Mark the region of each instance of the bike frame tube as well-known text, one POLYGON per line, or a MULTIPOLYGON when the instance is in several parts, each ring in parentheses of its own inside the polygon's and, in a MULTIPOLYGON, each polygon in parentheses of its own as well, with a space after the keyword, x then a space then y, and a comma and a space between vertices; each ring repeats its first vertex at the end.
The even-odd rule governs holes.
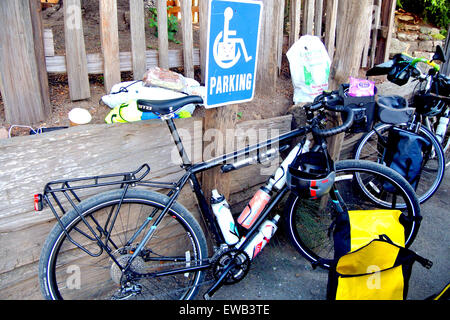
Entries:
MULTIPOLYGON (((139 254, 151 237, 154 231, 164 216, 176 200, 185 184, 189 181, 197 199, 200 208, 201 214, 208 224, 210 231, 214 237, 218 245, 225 242, 211 211, 200 184, 196 176, 196 174, 210 169, 250 153, 261 149, 296 137, 305 135, 311 131, 311 127, 307 126, 296 129, 281 135, 275 138, 243 148, 237 151, 233 152, 196 164, 192 164, 185 150, 172 118, 168 119, 167 124, 174 140, 183 163, 182 166, 186 171, 182 178, 176 183, 176 188, 171 193, 168 204, 156 219, 152 227, 147 233, 129 260, 124 270, 128 269, 131 265, 133 261, 139 254)), ((282 188, 274 199, 268 205, 256 222, 248 232, 243 245, 251 239, 251 237, 257 230, 259 226, 271 210, 287 191, 287 188, 282 188)), ((198 265, 192 267, 173 270, 169 273, 179 273, 188 270, 198 269, 198 265)))

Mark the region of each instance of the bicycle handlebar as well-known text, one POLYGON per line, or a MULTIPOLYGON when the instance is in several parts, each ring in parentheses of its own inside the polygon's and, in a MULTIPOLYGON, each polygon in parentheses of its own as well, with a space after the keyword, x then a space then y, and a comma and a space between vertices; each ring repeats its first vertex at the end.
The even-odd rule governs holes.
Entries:
POLYGON ((323 108, 327 110, 346 114, 345 120, 343 124, 339 126, 333 128, 327 129, 321 129, 316 126, 312 126, 311 130, 315 135, 323 137, 329 137, 344 132, 352 126, 354 118, 354 114, 353 109, 348 106, 340 105, 334 105, 338 103, 342 103, 342 97, 324 97, 321 101, 311 104, 307 107, 310 111, 314 111, 323 108))

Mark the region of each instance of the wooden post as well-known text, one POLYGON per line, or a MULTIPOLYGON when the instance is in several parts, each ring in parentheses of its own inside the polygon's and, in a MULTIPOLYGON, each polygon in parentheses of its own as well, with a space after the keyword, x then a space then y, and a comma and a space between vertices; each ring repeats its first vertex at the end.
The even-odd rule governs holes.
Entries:
MULTIPOLYGON (((338 88, 341 83, 348 83, 350 76, 357 76, 360 68, 361 56, 367 36, 366 35, 367 31, 366 24, 372 22, 367 20, 368 13, 371 8, 372 0, 348 0, 339 2, 339 11, 345 13, 340 18, 340 25, 342 28, 338 34, 336 50, 330 71, 329 89, 334 90, 338 88)), ((330 154, 335 160, 338 160, 344 133, 331 137, 328 146, 330 154)), ((340 123, 340 117, 338 114, 334 119, 335 125, 340 123)))
POLYGON ((390 45, 392 37, 392 30, 394 25, 396 2, 396 0, 383 0, 381 4, 380 26, 381 30, 378 36, 377 49, 375 60, 376 65, 377 64, 385 62, 389 57, 389 53, 390 45))
POLYGON ((278 30, 276 31, 278 35, 278 47, 277 58, 278 62, 277 65, 277 72, 278 70, 277 76, 279 76, 281 71, 282 63, 283 48, 284 36, 284 17, 285 1, 280 1, 276 17, 277 25, 278 30))
POLYGON ((201 82, 204 83, 205 81, 206 64, 207 56, 206 58, 207 46, 208 46, 207 41, 208 24, 208 20, 209 0, 199 0, 199 13, 200 35, 200 62, 201 78, 201 82))
POLYGON ((290 9, 289 16, 290 22, 289 43, 289 47, 290 47, 299 39, 300 29, 301 4, 301 0, 290 0, 290 9))
POLYGON ((314 35, 321 38, 322 36, 322 28, 323 8, 323 0, 316 0, 315 3, 315 7, 314 26, 314 35))
POLYGON ((374 0, 374 24, 372 27, 372 33, 371 37, 372 39, 371 48, 370 63, 369 67, 373 67, 375 63, 375 57, 377 45, 378 31, 378 30, 380 26, 380 22, 381 4, 382 0, 374 0))
POLYGON ((364 26, 366 34, 365 35, 366 42, 365 42, 361 59, 361 67, 365 68, 368 66, 369 50, 371 43, 370 38, 371 34, 371 30, 373 18, 373 0, 371 0, 371 9, 367 11, 368 17, 367 15, 366 20, 369 22, 364 25, 364 26))
POLYGON ((100 34, 104 66, 104 80, 105 90, 109 93, 113 85, 120 83, 121 80, 120 67, 118 33, 117 6, 117 0, 100 0, 99 4, 100 12, 100 34))
POLYGON ((441 69, 441 72, 446 75, 450 75, 450 42, 450 24, 449 24, 447 36, 445 41, 445 45, 443 49, 445 55, 446 61, 443 65, 441 69))
POLYGON ((279 37, 283 36, 278 27, 278 20, 283 18, 283 15, 280 16, 280 9, 285 7, 279 1, 265 0, 263 3, 263 9, 261 19, 259 46, 258 57, 258 62, 256 78, 256 87, 255 91, 257 95, 272 95, 276 88, 276 82, 278 74, 278 56, 280 52, 278 49, 279 45, 279 37))
MULTIPOLYGON (((205 116, 203 126, 205 132, 204 137, 208 137, 208 130, 212 130, 214 141, 207 145, 203 145, 203 150, 207 149, 211 151, 211 154, 204 154, 204 157, 208 158, 222 155, 225 152, 224 147, 226 144, 226 130, 235 128, 236 124, 238 105, 229 105, 226 106, 215 108, 205 110, 205 116)), ((210 200, 212 190, 216 189, 228 199, 230 192, 230 178, 229 173, 223 174, 220 171, 220 167, 216 167, 203 173, 202 178, 202 185, 205 196, 208 201, 210 200)), ((209 159, 202 159, 205 161, 209 159)))
POLYGON ((158 50, 159 68, 169 69, 168 36, 167 15, 167 1, 157 1, 157 6, 158 28, 158 50))
POLYGON ((183 40, 183 47, 184 69, 184 75, 190 78, 194 78, 193 50, 193 41, 192 18, 192 0, 182 0, 181 3, 181 20, 183 40))
POLYGON ((29 0, 30 4, 30 10, 33 29, 33 34, 35 50, 36 60, 37 61, 39 78, 43 109, 44 107, 44 116, 48 116, 51 112, 51 105, 49 92, 48 77, 46 69, 45 53, 44 40, 44 32, 42 20, 42 8, 41 4, 39 0, 29 0))
POLYGON ((302 33, 304 35, 312 35, 313 33, 314 17, 314 7, 315 3, 313 2, 316 0, 304 0, 303 14, 302 33))
POLYGON ((145 33, 144 10, 144 5, 142 0, 130 0, 130 26, 131 40, 132 60, 132 64, 133 76, 134 80, 138 80, 142 79, 144 74, 146 71, 146 42, 145 33))
POLYGON ((70 97, 72 101, 86 99, 90 97, 89 79, 87 69, 87 62, 84 39, 80 0, 64 0, 64 22, 65 40, 66 64, 70 97))
POLYGON ((46 84, 39 81, 46 81, 42 76, 46 69, 45 65, 42 40, 42 33, 38 25, 40 17, 38 17, 39 12, 35 8, 35 4, 31 4, 30 0, 5 0, 0 2, 0 18, 3 30, 0 34, 0 88, 4 102, 6 120, 12 124, 18 124, 29 125, 44 120, 49 107, 48 90, 46 91, 46 84))
POLYGON ((330 59, 333 60, 334 53, 335 49, 336 31, 337 19, 338 6, 339 0, 327 0, 326 15, 325 43, 330 59))

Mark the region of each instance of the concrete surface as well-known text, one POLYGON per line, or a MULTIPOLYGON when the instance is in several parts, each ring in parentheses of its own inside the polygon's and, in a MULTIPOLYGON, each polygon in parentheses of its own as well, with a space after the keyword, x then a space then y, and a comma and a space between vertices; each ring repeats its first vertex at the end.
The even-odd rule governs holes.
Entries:
MULTIPOLYGON (((328 275, 327 271, 320 269, 313 270, 311 266, 291 245, 284 234, 284 230, 280 228, 278 232, 261 253, 252 263, 250 271, 242 281, 234 285, 224 286, 213 296, 213 300, 325 300, 328 275)), ((420 207, 423 219, 418 235, 410 249, 433 262, 432 269, 424 269, 419 263, 415 263, 409 283, 408 300, 422 300, 442 289, 450 279, 450 251, 449 247, 450 239, 448 230, 450 219, 450 167, 447 171, 440 187, 436 194, 427 202, 420 207)))

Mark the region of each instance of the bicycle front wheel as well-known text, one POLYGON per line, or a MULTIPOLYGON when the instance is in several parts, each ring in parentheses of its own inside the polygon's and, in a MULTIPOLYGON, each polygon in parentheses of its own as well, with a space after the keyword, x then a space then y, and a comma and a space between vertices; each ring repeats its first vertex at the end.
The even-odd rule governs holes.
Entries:
MULTIPOLYGON (((445 165, 445 160, 442 148, 435 136, 427 129, 421 126, 417 134, 419 135, 431 143, 431 150, 430 154, 425 156, 417 185, 415 190, 421 204, 429 199, 438 189, 444 175, 445 165)), ((385 164, 384 160, 385 152, 384 142, 379 142, 382 140, 386 141, 388 136, 389 129, 393 126, 389 124, 380 124, 375 127, 375 130, 370 131, 362 137, 356 148, 354 159, 374 161, 378 163, 385 164)), ((401 125, 397 126, 401 128, 405 127, 401 125)))
POLYGON ((94 196, 78 205, 80 214, 73 210, 64 215, 61 220, 65 230, 56 224, 49 235, 42 249, 39 267, 39 279, 43 296, 47 299, 81 299, 85 300, 100 299, 193 299, 204 277, 204 272, 199 270, 187 270, 183 273, 169 274, 172 269, 199 266, 207 256, 207 245, 203 231, 190 212, 178 203, 173 205, 157 226, 153 224, 168 202, 168 197, 155 192, 140 190, 129 190, 121 202, 123 190, 115 190, 94 196), (135 250, 150 230, 154 231, 152 236, 134 260, 130 260, 135 250), (131 261, 128 272, 122 272, 131 261), (103 242, 101 246, 95 236, 103 242))
MULTIPOLYGON (((405 228, 405 246, 410 246, 414 239, 419 228, 420 216, 420 205, 414 191, 408 182, 395 171, 385 166, 368 161, 354 160, 343 160, 336 163, 336 176, 334 187, 340 194, 348 210, 367 210, 386 209, 385 205, 381 206, 365 194, 358 185, 357 178, 361 178, 372 188, 381 190, 386 183, 391 185, 392 194, 384 197, 385 203, 390 202, 392 210, 399 210, 396 206, 397 201, 401 200, 406 206, 400 210, 406 221, 405 228)), ((314 265, 328 269, 334 258, 334 247, 332 230, 337 213, 335 205, 329 196, 325 196, 318 200, 303 199, 291 193, 287 201, 284 214, 286 230, 291 241, 298 252, 314 265)))

